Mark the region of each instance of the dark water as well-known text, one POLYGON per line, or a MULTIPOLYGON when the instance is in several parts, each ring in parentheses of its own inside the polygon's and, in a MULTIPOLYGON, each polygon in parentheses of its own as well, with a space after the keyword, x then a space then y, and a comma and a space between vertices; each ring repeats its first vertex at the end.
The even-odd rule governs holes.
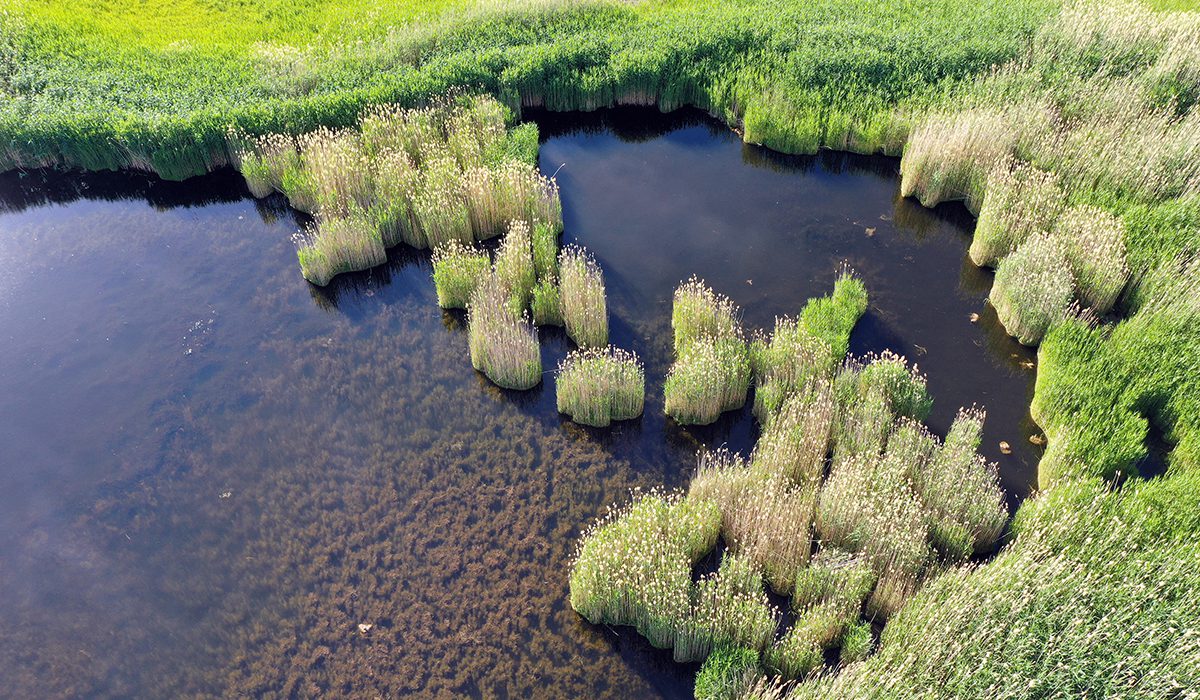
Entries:
MULTIPOLYGON (((735 413, 704 429, 683 429, 662 418, 661 383, 669 358, 670 291, 694 271, 742 305, 748 325, 763 326, 829 289, 838 263, 846 259, 865 277, 873 305, 851 339, 853 352, 892 348, 918 360, 936 397, 933 427, 943 431, 959 404, 984 403, 989 411, 987 446, 1014 501, 1035 481, 1026 414, 1033 373, 1019 364, 1033 358, 1005 337, 983 302, 990 280, 964 260, 970 221, 959 209, 929 211, 897 198, 896 161, 845 157, 784 158, 740 144, 735 135, 696 116, 622 111, 570 118, 543 116, 543 169, 560 170, 567 234, 595 251, 608 277, 614 341, 646 358, 650 388, 645 417, 604 432, 579 428, 554 414, 552 378, 530 393, 501 392, 471 371, 461 317, 436 309, 427 255, 398 249, 388 265, 314 289, 300 278, 289 236, 298 225, 281 199, 254 202, 231 171, 174 184, 132 175, 4 174, 0 180, 0 597, 0 687, 13 697, 233 695, 286 696, 688 697, 694 668, 677 666, 626 630, 593 629, 566 605, 566 566, 579 529, 634 486, 685 485, 697 446, 723 443, 747 451, 756 434, 749 412, 735 413), (1016 455, 998 455, 1000 439, 1013 443, 1016 455)), ((551 368, 569 347, 559 332, 544 333, 544 362, 551 368)))

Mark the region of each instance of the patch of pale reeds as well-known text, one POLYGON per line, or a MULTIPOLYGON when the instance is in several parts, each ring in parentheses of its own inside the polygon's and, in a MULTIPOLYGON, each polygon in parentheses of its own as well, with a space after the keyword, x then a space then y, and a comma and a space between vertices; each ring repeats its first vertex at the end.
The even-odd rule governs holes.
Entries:
POLYGON ((613 421, 628 420, 640 416, 644 407, 645 379, 644 367, 636 354, 611 346, 603 349, 587 348, 574 350, 560 363, 556 383, 557 407, 559 412, 570 416, 575 422, 596 427, 606 427, 613 421))

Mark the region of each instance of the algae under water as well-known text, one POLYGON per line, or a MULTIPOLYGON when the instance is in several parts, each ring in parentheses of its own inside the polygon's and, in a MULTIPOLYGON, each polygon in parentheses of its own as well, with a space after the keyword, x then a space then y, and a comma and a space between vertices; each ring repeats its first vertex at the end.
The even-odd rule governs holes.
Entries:
MULTIPOLYGON (((580 529, 634 487, 686 485, 700 444, 749 451, 757 432, 748 407, 704 428, 681 428, 662 416, 661 382, 670 362, 670 292, 693 272, 743 306, 747 326, 767 327, 777 314, 796 314, 806 297, 827 293, 842 259, 861 273, 871 294, 871 307, 852 335, 852 353, 892 349, 920 363, 936 401, 931 426, 943 432, 960 404, 982 403, 989 411, 984 453, 999 462, 1003 485, 1015 503, 1035 482, 1036 454, 1028 443, 1033 354, 1008 339, 984 303, 991 277, 965 259, 971 219, 959 206, 928 210, 899 197, 896 160, 831 154, 787 158, 750 145, 699 113, 622 109, 586 115, 531 114, 542 126, 541 166, 562 184, 566 237, 592 249, 606 272, 613 343, 638 352, 647 363, 646 415, 603 431, 581 428, 555 414, 552 376, 528 393, 501 391, 471 370, 461 313, 443 313, 436 304, 427 254, 396 248, 386 266, 340 278, 322 291, 303 282, 289 237, 300 223, 278 195, 257 203, 229 170, 175 184, 135 174, 8 173, 0 176, 0 326, 6 350, 0 357, 0 648, 7 657, 0 680, 13 696, 316 695, 690 697, 695 666, 676 665, 630 630, 590 626, 567 605, 567 563, 580 529), (998 440, 1012 442, 1014 455, 1000 455, 998 440)), ((542 330, 544 366, 553 368, 571 346, 560 330, 542 330)))

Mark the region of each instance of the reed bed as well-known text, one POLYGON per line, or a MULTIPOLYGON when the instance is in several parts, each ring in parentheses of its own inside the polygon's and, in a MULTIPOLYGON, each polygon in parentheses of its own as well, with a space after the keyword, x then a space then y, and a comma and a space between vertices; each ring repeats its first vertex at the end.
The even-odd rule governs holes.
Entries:
POLYGON ((996 465, 989 463, 978 453, 985 416, 981 409, 960 410, 943 443, 926 467, 916 470, 914 484, 916 491, 929 513, 930 522, 940 526, 931 528, 931 542, 950 560, 958 560, 993 549, 1009 519, 1003 493, 999 486, 996 465), (955 537, 955 529, 966 535, 955 537), (966 547, 954 545, 965 541, 966 547))
POLYGON ((830 376, 846 356, 850 333, 867 306, 867 294, 864 283, 848 268, 844 268, 838 276, 831 295, 808 300, 797 319, 776 318, 774 331, 768 339, 760 335, 751 342, 749 351, 756 384, 754 412, 761 424, 766 425, 791 394, 803 387, 809 380, 830 376))
POLYGON ((695 700, 729 700, 743 696, 759 678, 759 654, 755 651, 744 647, 724 646, 713 650, 704 662, 696 677, 694 693, 695 700))
POLYGON ((500 283, 507 291, 510 307, 514 312, 519 314, 529 309, 536 280, 532 250, 532 238, 530 226, 526 221, 514 220, 511 224, 497 251, 494 267, 495 274, 500 283))
POLYGON ((665 412, 680 424, 706 425, 715 422, 722 412, 736 409, 744 405, 750 384, 751 372, 746 345, 740 338, 702 338, 690 343, 673 364, 664 382, 665 412))
POLYGON ((426 108, 407 110, 389 106, 376 106, 361 113, 355 128, 335 129, 321 128, 295 138, 274 134, 254 137, 235 134, 238 161, 253 193, 260 197, 275 189, 283 193, 294 207, 319 216, 317 226, 303 243, 302 258, 317 261, 304 268, 313 271, 309 281, 325 285, 334 274, 376 258, 362 258, 360 244, 346 242, 344 230, 349 225, 380 241, 375 247, 389 247, 403 243, 420 248, 435 248, 453 242, 467 244, 501 234, 515 222, 538 222, 556 234, 561 227, 561 207, 555 182, 540 175, 534 166, 509 158, 511 134, 505 128, 507 112, 494 98, 451 95, 426 108))
POLYGON ((364 213, 359 210, 346 216, 328 218, 318 215, 315 221, 294 237, 298 250, 298 258, 304 278, 317 285, 325 285, 336 275, 346 272, 368 269, 386 263, 387 255, 378 231, 374 230, 364 213))
POLYGON ((472 365, 496 384, 507 389, 523 390, 532 388, 541 382, 542 370, 540 348, 536 331, 528 321, 513 312, 508 289, 494 274, 485 275, 470 296, 467 306, 468 338, 472 365))
POLYGON ((824 475, 826 457, 830 449, 835 417, 839 411, 829 380, 818 380, 808 384, 800 391, 789 396, 775 417, 763 430, 755 446, 751 460, 755 472, 780 477, 792 482, 807 484, 818 484, 824 475))
POLYGON ((571 605, 574 610, 595 624, 630 625, 657 647, 668 648, 676 644, 678 632, 692 621, 691 568, 697 560, 715 547, 720 528, 720 512, 712 501, 683 498, 679 495, 652 492, 635 498, 628 506, 608 513, 585 531, 573 559, 569 579, 571 605))
POLYGON ((602 270, 590 253, 581 247, 571 245, 563 248, 559 255, 559 288, 561 316, 568 335, 579 347, 605 347, 608 337, 608 323, 605 288, 602 270))
POLYGON ((678 286, 673 294, 672 325, 674 337, 674 348, 677 355, 701 338, 740 338, 742 334, 740 310, 731 299, 712 290, 703 280, 693 276, 678 286))
POLYGON ((486 251, 476 246, 468 246, 458 242, 454 242, 437 248, 432 255, 433 278, 439 306, 448 309, 465 309, 473 293, 483 279, 491 273, 491 261, 486 251))
POLYGON ((559 275, 558 259, 559 251, 559 229, 552 225, 539 221, 534 224, 532 234, 532 252, 536 277, 539 282, 556 281, 559 275))
POLYGON ((571 416, 575 422, 596 427, 606 427, 613 421, 634 419, 642 414, 645 394, 645 370, 636 354, 612 346, 602 349, 585 348, 571 351, 559 365, 556 386, 558 412, 571 416))
POLYGON ((989 299, 1006 331, 1024 345, 1038 344, 1049 329, 1068 315, 1073 295, 1073 281, 1062 241, 1047 234, 1039 234, 1028 239, 1013 253, 1002 260, 997 269, 989 299))

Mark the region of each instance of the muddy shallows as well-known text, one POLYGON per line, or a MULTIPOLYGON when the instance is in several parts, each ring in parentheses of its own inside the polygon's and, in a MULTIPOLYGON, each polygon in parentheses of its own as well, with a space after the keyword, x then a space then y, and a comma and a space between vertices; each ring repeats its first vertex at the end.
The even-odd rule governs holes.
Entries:
MULTIPOLYGON (((936 401, 930 425, 944 431, 960 405, 986 405, 985 453, 999 462, 1004 486, 1015 503, 1036 481, 1028 409, 1034 356, 1006 338, 984 301, 991 279, 965 258, 972 221, 958 206, 929 211, 898 197, 897 160, 829 154, 797 159, 742 145, 735 134, 697 113, 619 110, 581 116, 530 114, 542 125, 541 167, 561 182, 567 241, 592 249, 609 280, 611 341, 645 358, 648 395, 644 417, 600 431, 578 427, 555 414, 553 374, 529 393, 498 390, 470 368, 463 316, 437 309, 427 254, 395 248, 386 266, 340 278, 321 291, 301 279, 290 237, 302 223, 278 196, 255 203, 233 171, 173 184, 131 174, 8 173, 0 177, 0 446, 0 685, 14 696, 338 695, 536 697, 690 697, 694 667, 676 665, 630 630, 590 626, 567 606, 567 564, 580 530, 633 487, 685 485, 702 445, 749 451, 757 431, 748 407, 702 429, 681 428, 662 416, 662 382, 671 358, 670 307, 673 287, 695 272, 743 307, 748 326, 769 327, 775 315, 796 314, 806 297, 827 293, 843 260, 863 275, 872 304, 852 336, 851 353, 893 349, 920 364, 936 401)), ((561 332, 542 331, 543 366, 552 369, 572 346, 561 332)))

